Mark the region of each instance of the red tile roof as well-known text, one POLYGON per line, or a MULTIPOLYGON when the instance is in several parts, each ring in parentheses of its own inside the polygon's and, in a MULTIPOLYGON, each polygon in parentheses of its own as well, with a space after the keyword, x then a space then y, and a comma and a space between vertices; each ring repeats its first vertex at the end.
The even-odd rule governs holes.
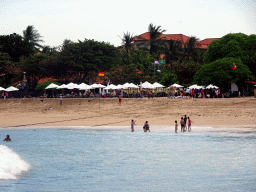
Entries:
MULTIPOLYGON (((186 42, 187 42, 189 38, 188 36, 181 34, 162 34, 161 33, 160 38, 164 38, 168 41, 169 40, 177 40, 182 42, 182 47, 184 48, 185 41, 186 42)), ((150 33, 148 32, 146 32, 142 34, 134 37, 134 43, 143 42, 150 39, 150 33)), ((203 40, 199 42, 198 42, 200 46, 198 47, 202 49, 207 49, 210 43, 214 40, 218 40, 221 38, 208 38, 203 40)))
POLYGON ((208 38, 206 39, 205 39, 199 42, 201 44, 201 48, 203 49, 207 49, 210 43, 214 40, 218 40, 221 38, 208 38))

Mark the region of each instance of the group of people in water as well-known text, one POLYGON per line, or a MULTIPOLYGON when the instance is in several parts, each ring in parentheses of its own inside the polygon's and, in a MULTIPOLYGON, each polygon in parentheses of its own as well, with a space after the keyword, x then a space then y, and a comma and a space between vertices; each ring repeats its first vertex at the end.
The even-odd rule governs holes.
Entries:
MULTIPOLYGON (((181 132, 191 131, 191 124, 192 122, 190 118, 185 115, 184 117, 181 117, 180 126, 181 124, 181 132)), ((150 127, 148 123, 148 122, 147 120, 144 124, 143 129, 144 132, 148 132, 146 131, 150 132, 150 127)), ((136 121, 135 122, 132 118, 131 123, 131 132, 134 132, 134 129, 136 121)), ((178 124, 176 119, 175 124, 175 131, 177 134, 178 130, 178 124)))
MULTIPOLYGON (((189 131, 191 131, 191 124, 192 122, 190 118, 185 115, 184 118, 182 116, 181 119, 180 123, 181 127, 181 132, 184 132, 188 130, 189 131), (188 125, 187 127, 187 123, 188 121, 188 125)), ((175 132, 178 132, 178 124, 176 119, 175 124, 175 132)))

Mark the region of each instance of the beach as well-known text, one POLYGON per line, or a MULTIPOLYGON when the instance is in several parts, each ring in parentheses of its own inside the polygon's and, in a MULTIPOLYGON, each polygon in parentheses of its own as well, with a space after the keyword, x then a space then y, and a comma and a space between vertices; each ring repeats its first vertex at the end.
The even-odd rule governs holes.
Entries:
POLYGON ((252 97, 238 98, 212 98, 204 99, 174 98, 122 98, 122 102, 120 106, 117 98, 63 98, 63 104, 60 105, 60 98, 42 98, 0 99, 0 128, 17 127, 36 127, 89 126, 93 127, 104 126, 130 126, 132 118, 136 121, 135 130, 141 128, 146 120, 150 126, 174 126, 175 119, 179 123, 181 118, 186 114, 192 121, 192 126, 202 127, 206 126, 216 128, 221 127, 244 128, 253 128, 256 124, 256 98, 252 97))

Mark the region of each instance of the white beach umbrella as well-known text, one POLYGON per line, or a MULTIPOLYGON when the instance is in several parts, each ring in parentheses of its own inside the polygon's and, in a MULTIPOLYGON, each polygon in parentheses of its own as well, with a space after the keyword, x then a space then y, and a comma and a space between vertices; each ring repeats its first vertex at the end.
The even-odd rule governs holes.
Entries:
POLYGON ((14 91, 18 91, 19 89, 12 86, 9 87, 4 90, 8 92, 14 91))
POLYGON ((207 86, 206 89, 217 89, 220 88, 214 85, 211 84, 207 86))
POLYGON ((85 85, 80 86, 79 90, 84 90, 95 89, 93 88, 89 85, 85 84, 85 85))
POLYGON ((105 88, 107 86, 100 84, 98 84, 98 88, 105 88))
POLYGON ((138 88, 140 87, 132 83, 130 83, 130 88, 138 88))
POLYGON ((65 84, 63 84, 58 87, 56 88, 59 89, 67 89, 69 86, 65 84))
POLYGON ((2 87, 0 87, 0 91, 4 91, 6 90, 2 87))
POLYGON ((199 86, 196 84, 189 86, 189 89, 205 89, 201 86, 199 86))
POLYGON ((126 89, 130 88, 130 84, 128 83, 126 83, 121 86, 123 87, 121 88, 126 89))
POLYGON ((152 89, 154 88, 151 83, 150 83, 146 81, 147 82, 142 83, 141 88, 152 89))
POLYGON ((120 84, 119 83, 116 87, 116 89, 122 89, 124 87, 120 84))
POLYGON ((113 85, 115 84, 111 84, 104 88, 106 90, 112 89, 114 89, 112 90, 116 89, 117 86, 113 85))
POLYGON ((46 89, 55 89, 59 87, 59 86, 53 83, 52 83, 45 88, 46 89))
POLYGON ((172 88, 172 87, 176 88, 180 88, 185 87, 176 83, 173 84, 167 88, 172 88))
POLYGON ((68 85, 68 89, 79 89, 80 88, 78 84, 74 83, 70 82, 72 83, 66 84, 68 85))
POLYGON ((161 88, 166 87, 164 86, 157 82, 156 82, 152 85, 156 88, 161 88))

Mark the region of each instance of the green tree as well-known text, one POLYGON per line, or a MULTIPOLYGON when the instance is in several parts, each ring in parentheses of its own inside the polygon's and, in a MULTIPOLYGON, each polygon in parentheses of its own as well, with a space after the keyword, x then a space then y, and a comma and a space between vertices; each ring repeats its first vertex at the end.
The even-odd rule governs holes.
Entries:
POLYGON ((185 60, 189 60, 188 59, 192 60, 196 62, 199 61, 199 55, 198 51, 199 43, 198 44, 199 40, 199 39, 193 36, 189 38, 185 44, 184 51, 185 60))
POLYGON ((114 46, 104 42, 100 42, 92 40, 85 39, 84 41, 79 41, 76 43, 65 41, 60 54, 60 61, 66 66, 68 66, 64 68, 70 69, 70 73, 77 79, 84 80, 89 74, 93 72, 104 71, 108 70, 115 66, 118 61, 117 49, 114 46))
POLYGON ((206 63, 210 63, 222 58, 229 57, 240 59, 244 64, 248 66, 253 75, 256 75, 256 55, 255 57, 256 49, 256 35, 252 35, 248 36, 244 34, 240 33, 235 33, 237 34, 228 34, 222 37, 220 40, 216 40, 211 43, 208 48, 205 54, 204 61, 206 63))
POLYGON ((133 42, 134 36, 132 35, 128 32, 126 33, 124 33, 124 35, 122 39, 122 42, 124 46, 125 56, 123 60, 124 63, 130 64, 131 60, 131 50, 133 46, 133 42))
POLYGON ((20 61, 21 57, 24 56, 29 56, 29 52, 26 48, 26 45, 24 41, 23 40, 22 36, 19 35, 15 33, 8 35, 1 35, 0 38, 0 52, 4 53, 8 53, 12 61, 16 62, 20 61))
POLYGON ((141 38, 146 41, 146 42, 141 45, 140 45, 144 50, 148 50, 149 47, 149 52, 151 55, 154 54, 159 54, 159 52, 163 52, 164 49, 167 45, 164 37, 161 37, 162 33, 166 31, 166 30, 161 29, 161 26, 154 26, 151 22, 148 27, 148 31, 150 36, 149 40, 143 38, 139 36, 139 38, 141 38))
POLYGON ((176 74, 172 73, 165 73, 162 77, 160 81, 160 85, 161 84, 167 87, 173 84, 178 82, 177 78, 178 80, 178 78, 176 74))
POLYGON ((38 32, 33 25, 28 25, 30 26, 27 26, 26 30, 23 31, 23 38, 26 44, 28 49, 29 49, 32 55, 34 53, 40 51, 41 47, 42 48, 44 47, 40 44, 38 43, 43 42, 45 42, 41 39, 42 37, 38 32))
POLYGON ((250 72, 248 67, 244 64, 243 63, 239 57, 239 59, 231 57, 225 57, 227 58, 222 58, 213 62, 206 64, 203 65, 200 70, 197 71, 194 78, 195 82, 202 85, 213 84, 214 84, 221 87, 228 87, 228 85, 232 82, 233 82, 239 85, 243 84, 245 80, 250 79, 252 79, 252 76, 250 72), (231 67, 234 62, 237 67, 237 69, 232 69, 231 67))

